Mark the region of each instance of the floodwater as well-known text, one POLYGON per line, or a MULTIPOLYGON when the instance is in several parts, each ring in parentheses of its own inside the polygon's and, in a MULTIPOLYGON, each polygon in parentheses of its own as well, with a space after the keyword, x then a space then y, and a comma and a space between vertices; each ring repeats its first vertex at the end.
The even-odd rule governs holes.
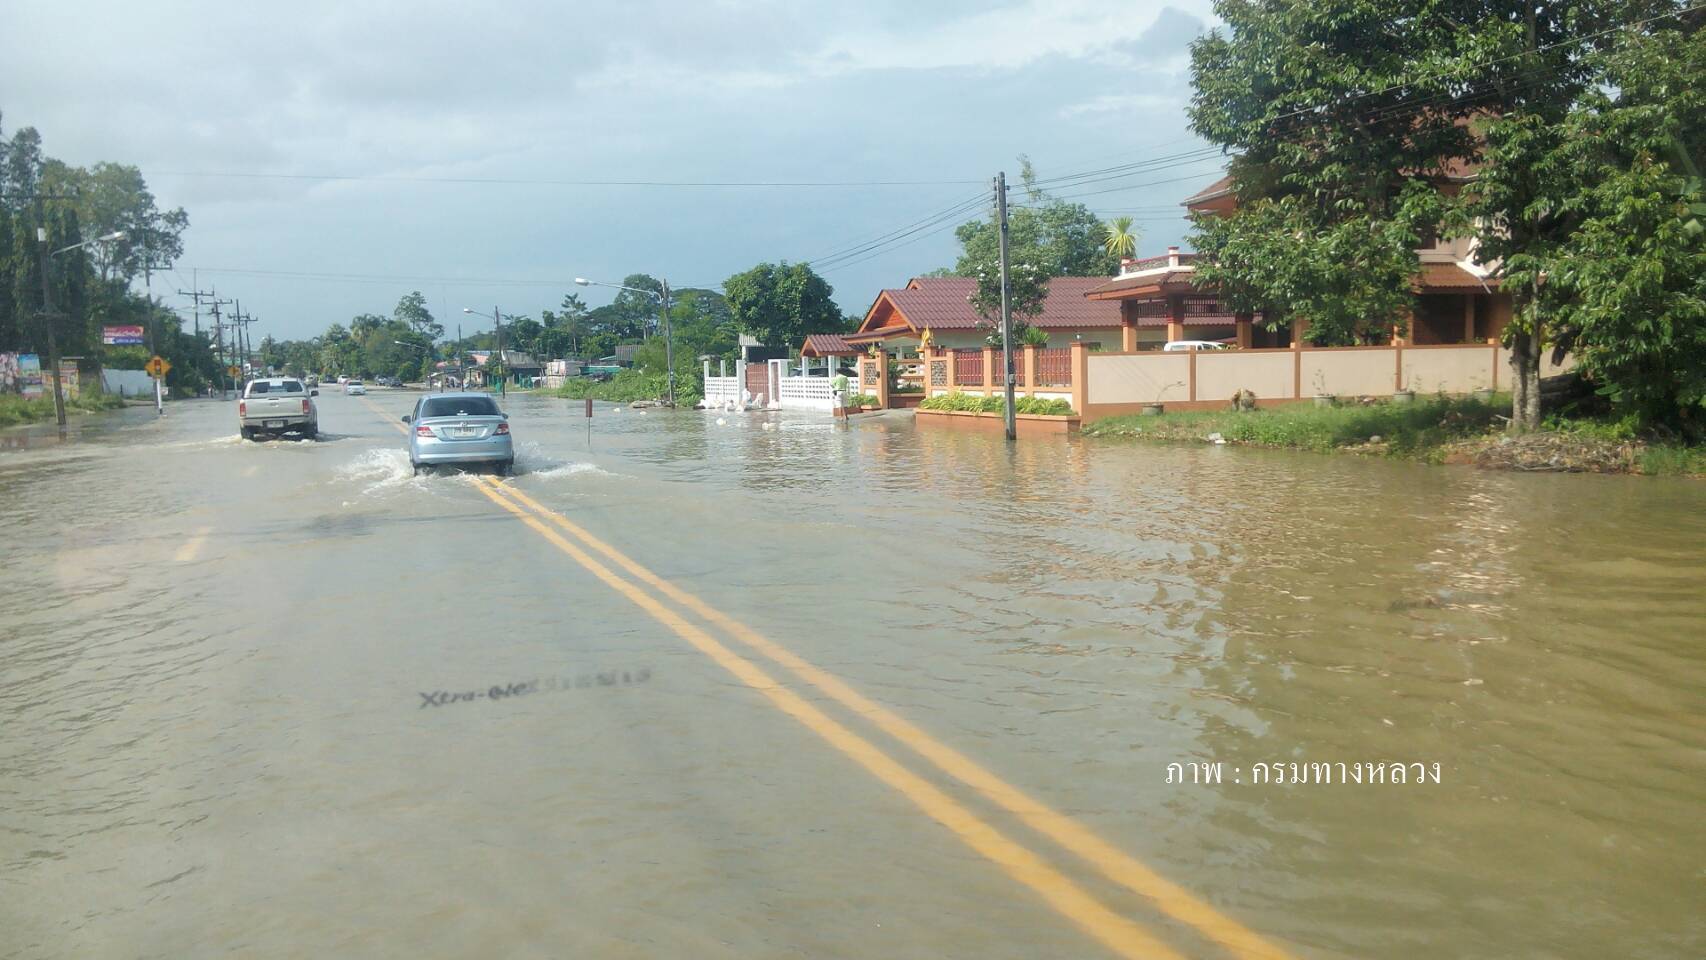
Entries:
POLYGON ((505 484, 912 725, 899 736, 700 615, 682 616, 792 693, 767 692, 549 539, 550 522, 521 520, 471 476, 411 476, 395 422, 415 395, 378 390, 364 401, 324 391, 320 443, 237 441, 231 405, 203 400, 82 419, 67 443, 38 428, 0 433, 0 957, 1093 957, 1121 955, 1055 892, 1069 886, 1180 957, 1256 956, 1215 934, 1244 929, 1281 957, 1685 958, 1706 952, 1706 483, 1657 479, 1522 475, 1252 450, 956 435, 881 416, 842 427, 813 416, 642 412, 512 395, 520 474, 505 484), (941 744, 1179 889, 1183 898, 1134 890, 977 784, 932 761, 918 743, 941 744), (1257 764, 1331 764, 1332 783, 1257 783, 1257 764), (967 836, 949 822, 984 824, 1043 865, 1047 878, 967 836), (1373 762, 1408 764, 1405 783, 1339 782, 1373 762), (893 759, 889 770, 831 727, 893 759))

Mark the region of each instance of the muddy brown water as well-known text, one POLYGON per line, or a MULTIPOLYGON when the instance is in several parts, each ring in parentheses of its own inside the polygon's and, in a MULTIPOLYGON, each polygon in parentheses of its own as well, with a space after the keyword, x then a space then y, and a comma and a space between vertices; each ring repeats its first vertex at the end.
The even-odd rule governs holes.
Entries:
MULTIPOLYGON (((513 486, 877 701, 1297 957, 1701 957, 1706 946, 1706 484, 1662 479, 1521 475, 1251 450, 955 435, 878 417, 845 429, 813 417, 618 411, 537 398, 509 398, 522 467, 513 486), (1438 764, 1439 783, 1256 783, 1257 765, 1367 764, 1438 764), (1193 764, 1219 764, 1221 783, 1192 783, 1193 764)), ((205 400, 79 419, 68 443, 37 427, 0 436, 0 958, 253 956, 974 957, 1107 956, 1101 945, 1037 896, 492 503, 467 476, 412 477, 393 423, 414 395, 377 390, 368 400, 322 395, 322 442, 239 443, 229 405, 205 400)), ((1184 956, 1231 955, 774 667, 784 682, 1184 956)))

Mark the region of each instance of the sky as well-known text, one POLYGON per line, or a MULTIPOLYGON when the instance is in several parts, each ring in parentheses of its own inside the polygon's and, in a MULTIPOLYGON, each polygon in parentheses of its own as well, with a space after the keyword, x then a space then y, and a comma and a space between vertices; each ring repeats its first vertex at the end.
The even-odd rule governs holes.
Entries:
POLYGON ((929 218, 985 195, 997 170, 1015 180, 1024 154, 1044 179, 1156 160, 1119 178, 1056 187, 1105 216, 1136 216, 1140 256, 1162 252, 1186 233, 1178 202, 1217 177, 1223 161, 1187 130, 1188 43, 1214 23, 1210 0, 1158 2, 814 0, 628 0, 612 3, 40 3, 8 5, 0 35, 0 105, 6 135, 25 124, 41 131, 48 154, 77 165, 109 161, 139 165, 163 207, 185 206, 191 218, 183 260, 156 280, 156 294, 199 288, 240 299, 260 335, 305 338, 363 312, 389 314, 401 295, 418 288, 447 328, 484 329, 464 308, 537 316, 573 291, 597 306, 615 291, 573 286, 575 276, 610 281, 645 272, 680 286, 711 286, 762 261, 818 262, 845 312, 862 315, 879 292, 957 259, 953 225, 986 214, 986 206, 935 223, 929 218), (863 243, 924 224, 854 256, 863 243))

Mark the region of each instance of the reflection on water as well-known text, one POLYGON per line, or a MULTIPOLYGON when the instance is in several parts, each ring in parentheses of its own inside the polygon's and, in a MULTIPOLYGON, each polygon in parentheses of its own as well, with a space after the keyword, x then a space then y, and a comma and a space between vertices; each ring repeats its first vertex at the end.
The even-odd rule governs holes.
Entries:
MULTIPOLYGON (((521 396, 508 401, 518 445, 517 485, 920 724, 1302 956, 1699 956, 1706 941, 1701 899, 1706 593, 1706 487, 1664 480, 1514 475, 1212 447, 1146 447, 1058 438, 1007 444, 882 416, 843 426, 802 415, 596 412, 590 426, 574 404, 521 396), (1442 784, 1258 786, 1247 775, 1256 762, 1439 762, 1442 784), (1168 763, 1220 762, 1221 785, 1167 784, 1168 763)), ((441 895, 412 850, 512 828, 557 837, 564 853, 633 848, 632 820, 715 839, 703 861, 670 862, 671 904, 648 898, 645 860, 601 859, 616 909, 655 924, 651 946, 599 941, 612 956, 784 954, 733 929, 700 941, 688 929, 752 909, 749 857, 825 898, 768 921, 793 930, 835 929, 849 888, 883 889, 937 917, 973 914, 998 943, 938 943, 930 954, 1082 953, 1071 929, 1021 917, 1024 894, 996 886, 973 905, 952 898, 982 882, 950 852, 946 875, 888 876, 899 808, 826 799, 848 831, 817 839, 833 870, 752 838, 743 810, 770 824, 811 818, 788 800, 812 754, 770 745, 784 719, 746 712, 682 650, 527 539, 462 476, 414 477, 396 431, 352 402, 329 398, 334 443, 244 445, 225 435, 229 407, 183 404, 163 425, 132 419, 0 455, 0 623, 0 904, 0 925, 27 931, 0 956, 129 955, 205 942, 289 954, 287 935, 203 925, 200 899, 172 900, 173 888, 232 904, 271 902, 289 928, 316 923, 362 945, 374 925, 451 931, 454 921, 406 907, 441 895), (540 698, 526 710, 608 711, 612 753, 577 735, 604 715, 547 713, 523 735, 484 739, 481 726, 509 722, 487 702, 427 743, 412 718, 359 704, 378 686, 392 705, 465 676, 506 676, 563 655, 565 672, 677 656, 640 699, 540 698), (328 843, 364 845, 362 911, 316 890, 351 891, 312 864, 288 890, 211 854, 269 834, 268 818, 320 803, 328 843), (426 802, 405 786, 413 773, 451 783, 445 750, 466 764, 490 754, 507 770, 505 809, 426 802), (65 929, 41 922, 56 897, 94 899, 90 914, 65 929), (607 789, 544 757, 547 746, 620 777, 607 789), (676 733, 638 748, 622 732, 662 725, 676 733), (170 561, 202 527, 216 530, 190 561, 170 561), (139 929, 152 935, 129 953, 110 938, 139 929), (242 589, 274 575, 277 591, 242 589)), ((561 903, 560 881, 546 871, 457 882, 491 917, 517 920, 515 901, 561 903)), ((486 948, 537 949, 529 919, 486 948)), ((875 954, 837 939, 809 953, 875 954)), ((919 949, 918 931, 883 956, 919 949)))

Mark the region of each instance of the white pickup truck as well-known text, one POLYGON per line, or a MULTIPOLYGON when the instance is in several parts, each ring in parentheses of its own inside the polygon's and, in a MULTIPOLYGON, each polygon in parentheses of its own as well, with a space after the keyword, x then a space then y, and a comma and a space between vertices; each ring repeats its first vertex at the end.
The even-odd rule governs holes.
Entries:
POLYGON ((313 398, 319 391, 304 386, 302 381, 294 378, 263 378, 250 381, 238 403, 240 436, 251 441, 261 434, 281 435, 294 431, 307 440, 317 437, 317 406, 313 398))

